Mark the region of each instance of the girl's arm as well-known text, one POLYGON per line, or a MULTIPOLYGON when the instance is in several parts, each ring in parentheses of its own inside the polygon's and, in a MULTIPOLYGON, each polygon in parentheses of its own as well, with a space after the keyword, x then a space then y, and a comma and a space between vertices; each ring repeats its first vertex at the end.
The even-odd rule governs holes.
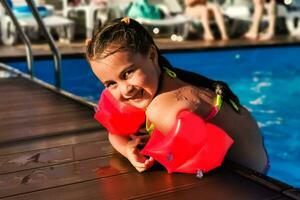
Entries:
POLYGON ((142 172, 150 168, 154 163, 153 157, 148 159, 145 156, 141 154, 139 149, 137 148, 139 144, 141 144, 143 138, 138 136, 134 136, 131 140, 128 136, 117 135, 108 133, 108 137, 109 135, 109 140, 113 147, 131 162, 131 164, 138 170, 136 171, 142 172))
POLYGON ((120 153, 125 157, 127 158, 126 147, 129 141, 129 137, 127 136, 118 135, 109 133, 108 136, 108 138, 112 146, 120 153))

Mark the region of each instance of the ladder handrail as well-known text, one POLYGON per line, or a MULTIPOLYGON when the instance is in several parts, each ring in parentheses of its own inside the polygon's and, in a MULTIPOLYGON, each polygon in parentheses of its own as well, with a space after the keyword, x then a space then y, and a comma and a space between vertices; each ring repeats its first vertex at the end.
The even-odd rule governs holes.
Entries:
POLYGON ((9 3, 5 0, 1 1, 2 4, 6 10, 8 14, 11 18, 13 22, 16 27, 17 31, 20 32, 21 40, 25 43, 26 51, 26 56, 28 71, 29 73, 31 78, 33 78, 34 74, 33 69, 33 55, 30 41, 27 36, 23 30, 21 26, 11 9, 9 3))
MULTIPOLYGON (((37 22, 38 26, 42 31, 50 48, 51 52, 53 55, 55 67, 55 85, 58 90, 61 88, 61 55, 56 46, 54 40, 52 36, 46 27, 41 17, 38 12, 38 10, 36 6, 32 0, 24 0, 26 1, 28 6, 31 10, 34 17, 37 22)), ((1 0, 1 1, 8 13, 17 29, 21 34, 22 39, 26 45, 26 54, 28 66, 28 69, 32 79, 34 78, 34 75, 32 67, 33 65, 33 58, 31 44, 28 38, 24 32, 21 26, 13 12, 10 6, 6 0, 1 0)))
POLYGON ((58 90, 61 86, 61 55, 58 50, 54 42, 54 40, 52 36, 48 30, 47 29, 40 15, 39 14, 37 9, 32 0, 26 0, 26 1, 28 5, 31 9, 32 13, 36 20, 39 26, 43 32, 48 44, 50 48, 54 58, 55 68, 55 84, 58 90))

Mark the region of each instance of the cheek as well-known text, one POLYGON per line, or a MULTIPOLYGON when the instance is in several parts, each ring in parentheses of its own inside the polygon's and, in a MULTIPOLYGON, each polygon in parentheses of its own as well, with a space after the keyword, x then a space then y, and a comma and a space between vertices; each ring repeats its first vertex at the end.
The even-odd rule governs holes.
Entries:
POLYGON ((119 91, 120 90, 114 89, 108 89, 114 98, 115 99, 119 101, 121 101, 121 95, 119 91))
POLYGON ((155 93, 157 89, 158 85, 158 79, 155 77, 151 77, 153 78, 149 78, 147 81, 148 84, 150 89, 155 93))
POLYGON ((142 86, 143 84, 144 89, 146 89, 148 93, 153 94, 155 94, 158 86, 158 76, 157 78, 155 74, 150 75, 146 76, 143 77, 141 81, 142 81, 142 86))
POLYGON ((92 65, 91 64, 91 68, 94 74, 98 79, 101 83, 103 83, 102 78, 103 80, 103 76, 104 76, 102 71, 98 69, 100 68, 99 67, 95 67, 92 65))

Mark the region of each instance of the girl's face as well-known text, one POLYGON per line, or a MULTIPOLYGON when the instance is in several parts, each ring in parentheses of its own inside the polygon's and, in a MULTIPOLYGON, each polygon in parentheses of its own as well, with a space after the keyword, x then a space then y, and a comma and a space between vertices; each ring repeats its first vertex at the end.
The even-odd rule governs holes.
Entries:
POLYGON ((161 72, 159 68, 157 52, 154 46, 152 46, 149 51, 148 55, 145 56, 138 53, 135 54, 130 52, 117 52, 103 59, 94 61, 90 61, 91 66, 94 73, 105 86, 118 101, 137 107, 137 108, 146 109, 154 97, 157 91, 158 87, 159 77, 161 72))

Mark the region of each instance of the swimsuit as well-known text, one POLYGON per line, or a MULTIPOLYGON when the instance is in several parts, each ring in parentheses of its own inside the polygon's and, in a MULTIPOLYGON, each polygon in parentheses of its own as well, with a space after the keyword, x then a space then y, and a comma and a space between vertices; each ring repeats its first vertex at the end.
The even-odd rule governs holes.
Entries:
MULTIPOLYGON (((215 98, 215 102, 214 106, 213 106, 211 111, 204 119, 205 121, 209 121, 213 119, 218 113, 220 110, 222 106, 223 102, 221 95, 217 94, 215 98)), ((155 128, 153 123, 149 122, 147 115, 146 116, 146 127, 145 127, 147 132, 151 135, 154 129, 155 128)), ((170 76, 170 77, 176 79, 174 78, 178 78, 177 77, 176 73, 165 67, 162 68, 164 69, 166 74, 170 76)), ((160 86, 160 83, 159 84, 160 86)))
POLYGON ((211 120, 217 115, 221 108, 223 101, 221 95, 217 94, 216 98, 215 99, 215 104, 212 109, 211 111, 205 119, 205 121, 209 121, 211 120))

